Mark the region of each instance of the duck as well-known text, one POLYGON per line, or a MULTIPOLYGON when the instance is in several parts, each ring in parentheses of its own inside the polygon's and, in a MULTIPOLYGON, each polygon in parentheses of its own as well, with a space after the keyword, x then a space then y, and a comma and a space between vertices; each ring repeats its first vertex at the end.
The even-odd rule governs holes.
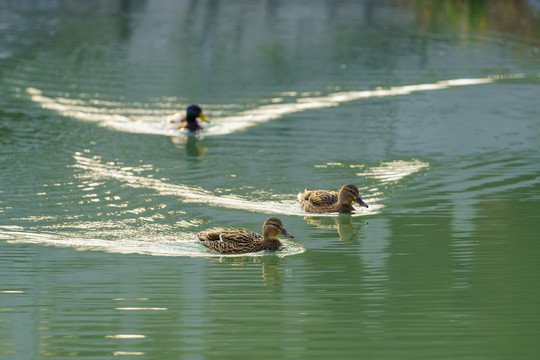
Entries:
POLYGON ((202 122, 210 123, 210 122, 203 113, 201 108, 198 104, 193 104, 187 107, 185 115, 179 112, 172 115, 167 118, 166 123, 166 128, 169 130, 185 130, 191 132, 197 132, 206 128, 202 122), (200 119, 202 121, 197 121, 200 119))
POLYGON ((369 206, 360 198, 358 188, 352 184, 344 184, 338 192, 323 190, 315 190, 305 189, 303 193, 298 193, 298 198, 304 211, 311 213, 350 213, 357 210, 352 205, 353 200, 363 207, 368 208, 369 206))
POLYGON ((218 253, 225 254, 240 254, 256 252, 267 250, 274 251, 281 249, 283 245, 277 237, 280 234, 286 237, 291 238, 295 237, 285 230, 280 219, 273 217, 269 217, 264 223, 262 229, 262 236, 256 232, 245 230, 238 230, 203 232, 195 234, 199 242, 206 247, 218 253))

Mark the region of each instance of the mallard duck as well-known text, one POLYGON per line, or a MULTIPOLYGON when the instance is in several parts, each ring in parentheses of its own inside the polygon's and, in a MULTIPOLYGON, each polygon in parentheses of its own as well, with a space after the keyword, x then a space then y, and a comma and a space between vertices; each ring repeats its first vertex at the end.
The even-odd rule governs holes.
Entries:
POLYGON ((250 231, 243 230, 233 231, 200 232, 195 235, 202 244, 212 250, 224 254, 239 254, 269 250, 275 251, 281 248, 282 244, 277 237, 278 234, 292 238, 294 237, 286 231, 283 226, 281 220, 271 217, 266 220, 262 226, 263 235, 250 231))
POLYGON ((186 130, 192 132, 196 132, 200 130, 204 129, 204 125, 198 119, 208 123, 209 121, 202 112, 201 106, 195 104, 191 104, 186 110, 186 114, 176 113, 168 117, 166 126, 168 129, 181 130, 186 130))
POLYGON ((340 192, 321 190, 315 190, 305 189, 303 193, 298 194, 298 198, 301 203, 303 210, 310 213, 332 213, 336 212, 343 213, 350 213, 356 210, 352 205, 353 201, 357 202, 360 206, 368 208, 368 206, 359 196, 358 188, 352 184, 346 184, 341 187, 340 192))

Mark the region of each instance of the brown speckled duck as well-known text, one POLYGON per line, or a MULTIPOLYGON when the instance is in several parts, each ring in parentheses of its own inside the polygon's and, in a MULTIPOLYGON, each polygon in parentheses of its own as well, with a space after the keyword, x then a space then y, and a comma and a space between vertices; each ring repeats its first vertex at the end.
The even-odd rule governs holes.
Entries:
POLYGON ((195 234, 198 239, 203 245, 216 252, 224 254, 241 254, 269 250, 273 251, 278 250, 283 246, 277 237, 278 234, 292 238, 293 236, 288 233, 283 227, 281 220, 272 217, 267 219, 263 225, 263 235, 250 231, 243 230, 233 231, 202 232, 195 234))
POLYGON ((350 213, 356 210, 352 205, 353 201, 357 202, 360 206, 368 208, 368 205, 360 198, 358 188, 352 184, 346 184, 341 187, 340 192, 321 190, 315 190, 305 189, 304 193, 298 194, 298 198, 301 203, 303 210, 310 213, 333 213, 337 212, 342 213, 350 213))

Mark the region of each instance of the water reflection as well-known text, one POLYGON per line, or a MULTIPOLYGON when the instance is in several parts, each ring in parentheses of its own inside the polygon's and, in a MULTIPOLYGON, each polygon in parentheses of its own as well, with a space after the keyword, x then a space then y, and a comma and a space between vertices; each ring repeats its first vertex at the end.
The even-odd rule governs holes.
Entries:
POLYGON ((513 34, 521 34, 529 38, 538 35, 537 18, 532 10, 540 8, 539 2, 535 1, 478 0, 453 0, 447 1, 425 0, 407 0, 402 3, 415 8, 418 22, 433 30, 438 30, 449 27, 455 28, 464 34, 475 32, 486 33, 495 31, 500 33, 513 34), (516 19, 520 19, 518 26, 516 26, 516 19))
POLYGON ((475 226, 475 222, 471 219, 477 219, 478 215, 475 207, 477 200, 473 198, 469 198, 470 194, 465 194, 461 196, 456 194, 451 200, 453 204, 451 212, 452 215, 451 220, 452 236, 453 240, 452 243, 453 249, 452 254, 452 258, 456 265, 453 270, 454 278, 454 288, 466 288, 470 287, 470 275, 471 267, 474 263, 476 257, 475 248, 478 244, 474 236, 476 231, 475 226))
POLYGON ((196 158, 204 156, 208 147, 200 145, 200 138, 196 135, 191 135, 187 136, 181 135, 176 136, 171 136, 170 138, 172 143, 179 147, 184 147, 186 151, 187 156, 191 158, 196 158))
POLYGON ((199 142, 198 138, 195 136, 188 136, 185 144, 186 150, 187 155, 191 157, 197 157, 202 156, 206 153, 207 147, 201 146, 198 144, 199 142))
POLYGON ((390 254, 389 250, 391 233, 387 219, 377 219, 377 221, 373 221, 371 226, 367 227, 361 234, 361 243, 360 241, 362 263, 364 268, 362 285, 364 289, 364 293, 363 297, 367 306, 364 311, 369 320, 364 323, 364 332, 374 334, 379 334, 385 331, 386 324, 383 320, 383 316, 387 310, 387 299, 390 294, 389 282, 390 276, 388 261, 390 254))
POLYGON ((230 264, 234 266, 249 267, 261 267, 261 277, 264 285, 270 287, 282 287, 285 277, 283 271, 280 267, 281 257, 276 254, 265 254, 267 255, 255 257, 251 256, 229 257, 224 256, 219 258, 212 258, 212 260, 221 263, 230 264))
POLYGON ((338 234, 340 239, 343 243, 350 244, 358 242, 358 237, 360 229, 369 224, 366 222, 362 222, 361 224, 355 225, 353 223, 353 217, 349 214, 342 214, 331 217, 321 217, 313 216, 305 217, 306 222, 310 224, 314 225, 318 228, 323 229, 333 228, 337 229, 338 234))
POLYGON ((108 14, 128 13, 131 11, 142 10, 146 4, 147 0, 95 0, 90 2, 86 2, 78 0, 20 0, 16 1, 0 1, 0 9, 6 10, 29 11, 49 11, 60 12, 63 14, 81 14, 86 15, 101 14, 99 15, 108 14))

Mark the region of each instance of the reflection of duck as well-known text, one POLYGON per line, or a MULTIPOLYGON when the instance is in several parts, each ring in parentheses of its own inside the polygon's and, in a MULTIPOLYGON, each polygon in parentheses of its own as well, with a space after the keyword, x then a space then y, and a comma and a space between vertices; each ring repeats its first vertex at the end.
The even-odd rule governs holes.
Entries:
POLYGON ((262 275, 263 281, 265 286, 275 287, 283 285, 283 277, 282 273, 279 268, 278 263, 264 262, 262 269, 262 275))
POLYGON ((352 221, 352 216, 348 215, 337 216, 336 223, 337 229, 340 240, 344 243, 355 243, 358 239, 358 228, 360 227, 353 226, 352 221))
POLYGON ((333 217, 312 217, 314 216, 304 217, 307 223, 311 224, 321 229, 337 229, 338 234, 340 239, 343 243, 353 243, 357 242, 358 238, 358 232, 361 227, 368 224, 365 222, 358 225, 354 225, 352 221, 353 217, 347 214, 342 215, 333 217))
POLYGON ((200 106, 194 104, 189 106, 186 110, 186 114, 176 113, 168 117, 166 123, 166 130, 183 130, 194 133, 204 129, 204 125, 199 119, 205 122, 210 122, 204 115, 200 106))
POLYGON ((279 219, 271 217, 267 219, 263 225, 263 235, 250 231, 243 230, 233 231, 202 232, 195 235, 203 245, 219 253, 226 254, 238 254, 270 250, 274 251, 278 250, 282 247, 282 243, 278 240, 277 235, 280 234, 287 237, 293 237, 283 227, 282 223, 279 219))
POLYGON ((174 136, 169 137, 174 145, 175 144, 178 148, 185 148, 186 152, 189 157, 197 157, 205 155, 207 147, 201 146, 199 142, 201 139, 197 136, 185 136, 186 134, 181 133, 174 136))
POLYGON ((344 213, 350 213, 356 210, 352 205, 352 202, 355 201, 363 207, 369 207, 359 196, 358 188, 352 184, 346 184, 341 187, 340 192, 321 190, 313 190, 305 189, 304 193, 298 194, 298 198, 301 203, 303 210, 310 213, 331 213, 335 212, 344 213))
POLYGON ((188 138, 187 136, 186 146, 185 144, 187 155, 193 157, 203 156, 206 150, 206 147, 199 146, 197 137, 193 136, 189 136, 188 138))
POLYGON ((213 261, 217 261, 221 263, 225 263, 246 268, 250 268, 256 266, 261 266, 262 274, 262 280, 265 286, 274 287, 282 287, 284 280, 284 275, 279 265, 280 265, 281 258, 275 253, 271 253, 263 256, 242 256, 228 257, 212 258, 213 261))

